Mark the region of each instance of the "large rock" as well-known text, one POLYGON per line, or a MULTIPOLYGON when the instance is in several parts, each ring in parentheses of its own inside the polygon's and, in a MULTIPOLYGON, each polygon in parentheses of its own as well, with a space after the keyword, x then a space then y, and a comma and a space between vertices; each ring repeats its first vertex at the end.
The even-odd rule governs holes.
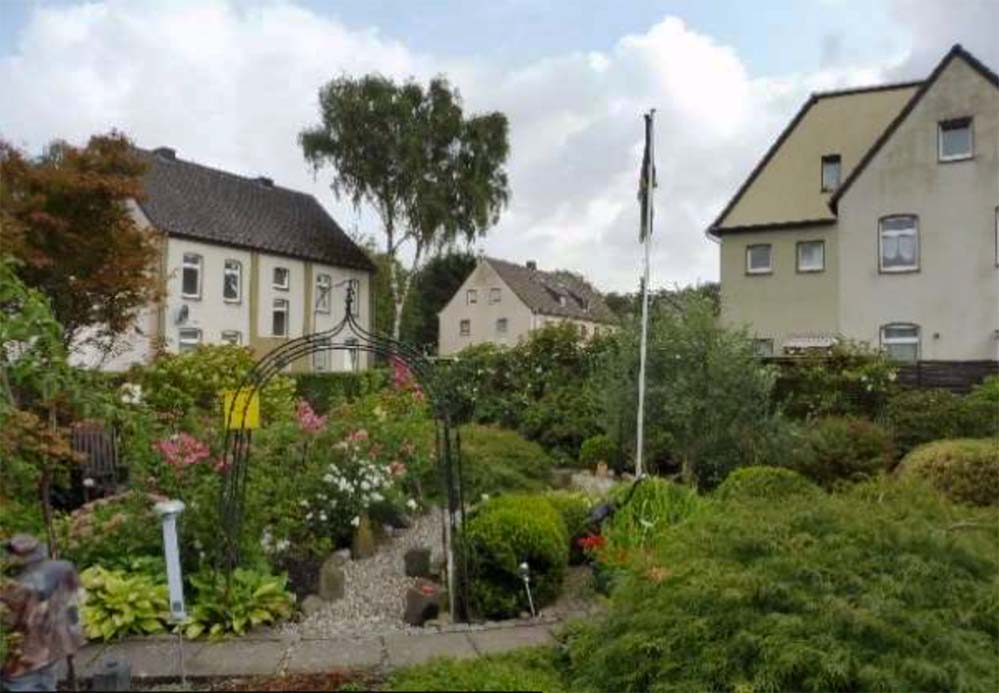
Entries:
POLYGON ((322 610, 325 603, 318 595, 309 595, 301 602, 301 610, 305 616, 310 616, 322 610))
POLYGON ((405 574, 410 577, 414 577, 427 578, 431 576, 431 549, 424 547, 415 547, 408 550, 404 555, 405 574))
POLYGON ((359 526, 355 530, 353 539, 351 552, 353 560, 358 560, 368 558, 374 555, 376 551, 376 541, 370 519, 367 515, 361 515, 359 526))
POLYGON ((421 581, 418 585, 408 588, 406 595, 406 607, 403 620, 408 624, 414 626, 422 626, 429 620, 437 619, 441 611, 440 588, 432 583, 421 581))
POLYGON ((320 569, 318 584, 318 594, 320 598, 328 602, 339 600, 345 596, 345 590, 346 576, 343 567, 343 558, 339 555, 333 554, 323 563, 320 569))

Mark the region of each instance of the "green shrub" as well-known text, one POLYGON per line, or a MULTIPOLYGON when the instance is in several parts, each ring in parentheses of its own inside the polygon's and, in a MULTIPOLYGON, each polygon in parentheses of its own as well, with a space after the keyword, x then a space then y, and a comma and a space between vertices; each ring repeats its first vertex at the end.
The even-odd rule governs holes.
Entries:
POLYGON ((999 568, 999 537, 991 529, 999 519, 995 510, 955 507, 929 489, 882 479, 857 485, 840 494, 792 495, 777 503, 709 503, 705 511, 661 534, 647 550, 640 571, 617 583, 606 619, 581 628, 568 642, 572 690, 663 691, 994 690, 999 676, 999 602, 994 584, 999 568))
POLYGON ((528 438, 537 442, 554 454, 570 462, 577 458, 581 444, 587 438, 600 432, 599 407, 591 389, 583 381, 564 385, 553 385, 538 399, 530 403, 521 413, 520 431, 528 438))
POLYGON ((338 404, 352 402, 362 397, 375 393, 389 385, 391 372, 382 368, 372 368, 367 370, 352 372, 304 373, 292 375, 295 382, 297 397, 307 400, 317 413, 324 414, 338 404))
POLYGON ((961 433, 963 414, 961 397, 949 391, 938 389, 910 389, 900 391, 889 400, 886 411, 887 423, 893 435, 898 454, 903 455, 919 445, 935 440, 959 437, 961 433))
POLYGON ((190 582, 194 589, 194 599, 184 631, 186 637, 193 639, 205 634, 213 639, 229 634, 242 635, 250 628, 275 623, 287 618, 291 615, 294 596, 286 590, 287 577, 275 576, 249 569, 239 568, 233 572, 230 586, 224 574, 208 571, 190 576, 190 582))
POLYGON ((963 398, 961 410, 961 436, 966 437, 999 437, 999 376, 991 376, 982 383, 973 389, 970 394, 963 398))
MULTIPOLYGON (((492 495, 511 491, 539 491, 546 488, 554 462, 541 446, 524 438, 515 432, 491 426, 470 424, 462 427, 460 431, 465 498, 474 501, 484 494, 492 495)), ((425 487, 432 488, 439 486, 437 469, 433 468, 428 471, 425 487)))
POLYGON ((604 463, 611 467, 616 467, 617 447, 610 437, 604 434, 600 434, 586 439, 581 445, 578 459, 580 467, 587 468, 592 468, 600 463, 604 463))
POLYGON ((558 693, 569 690, 565 685, 556 666, 556 656, 553 648, 530 648, 501 654, 488 655, 470 660, 459 660, 442 658, 394 672, 388 680, 388 691, 541 691, 545 693, 558 693))
POLYGON ((819 493, 819 488, 800 474, 789 469, 763 466, 744 467, 735 471, 714 491, 717 497, 726 501, 737 500, 756 500, 779 501, 794 495, 813 495, 819 493))
POLYGON ((902 461, 898 469, 900 474, 920 477, 928 481, 956 502, 978 505, 999 505, 999 438, 985 439, 966 439, 944 440, 928 443, 910 452, 902 461))
POLYGON ((587 524, 590 508, 590 501, 584 493, 560 490, 547 492, 544 497, 560 515, 566 527, 570 545, 570 563, 574 565, 581 563, 585 558, 576 540, 586 534, 587 524))
POLYGON ((548 500, 541 496, 514 495, 495 498, 486 503, 467 521, 462 538, 463 547, 467 550, 471 605, 474 611, 488 618, 508 618, 530 608, 519 571, 520 564, 526 561, 530 568, 532 595, 537 609, 553 601, 559 592, 568 562, 569 537, 563 520, 548 500))
POLYGON ((110 570, 94 565, 80 574, 82 584, 87 593, 82 609, 83 622, 87 636, 91 639, 109 640, 131 634, 151 634, 165 631, 168 615, 168 597, 166 584, 157 584, 152 577, 142 573, 131 573, 121 570, 110 570))
POLYGON ((828 488, 841 481, 855 481, 875 476, 889 468, 893 459, 893 449, 890 435, 879 425, 863 419, 843 417, 827 417, 813 422, 806 434, 804 444, 794 457, 792 464, 797 471, 822 486, 828 488))
POLYGON ((159 498, 136 492, 127 492, 123 494, 99 499, 82 506, 59 522, 62 548, 66 558, 72 561, 81 568, 96 565, 108 568, 125 568, 131 560, 142 556, 157 556, 162 554, 162 543, 160 523, 153 511, 153 505, 159 498))
POLYGON ((610 546, 617 550, 629 550, 646 546, 649 542, 662 535, 671 527, 683 522, 698 512, 704 502, 693 489, 658 477, 646 477, 635 485, 619 485, 613 490, 612 499, 618 508, 603 532, 610 546))

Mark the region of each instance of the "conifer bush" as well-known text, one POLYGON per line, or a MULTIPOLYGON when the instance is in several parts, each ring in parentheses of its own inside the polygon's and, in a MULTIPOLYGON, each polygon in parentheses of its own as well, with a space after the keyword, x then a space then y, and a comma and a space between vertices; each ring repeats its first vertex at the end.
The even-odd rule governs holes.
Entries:
POLYGON ((730 474, 714 493, 723 500, 769 500, 778 501, 793 495, 813 495, 821 491, 817 486, 793 470, 775 467, 754 466, 739 469, 730 474))
POLYGON ((943 440, 926 444, 910 452, 900 464, 898 472, 905 476, 916 476, 925 479, 956 502, 978 505, 999 505, 999 438, 965 439, 943 440))

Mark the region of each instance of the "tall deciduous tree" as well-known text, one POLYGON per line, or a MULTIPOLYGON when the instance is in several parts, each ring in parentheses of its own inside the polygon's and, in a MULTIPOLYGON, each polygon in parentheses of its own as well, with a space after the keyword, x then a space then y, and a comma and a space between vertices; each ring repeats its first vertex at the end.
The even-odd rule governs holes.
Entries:
POLYGON ((142 196, 141 175, 144 169, 128 139, 118 132, 92 137, 84 148, 76 147, 54 141, 40 158, 32 159, 7 143, 0 141, 0 249, 19 260, 16 272, 26 285, 41 290, 49 299, 56 319, 63 325, 65 345, 76 343, 87 327, 87 339, 107 348, 132 326, 137 311, 160 297, 154 269, 158 251, 154 234, 139 225, 130 211, 129 202, 142 196))
POLYGON ((299 138, 305 157, 317 170, 328 164, 334 169, 333 190, 338 197, 348 197, 356 207, 365 202, 375 209, 383 224, 394 308, 392 334, 399 338, 402 313, 411 283, 428 256, 461 240, 470 241, 484 234, 496 221, 509 196, 505 164, 509 151, 507 118, 495 112, 465 118, 460 97, 444 78, 434 78, 426 88, 412 80, 401 84, 379 75, 370 75, 357 79, 344 77, 332 80, 319 91, 321 123, 302 132, 299 138), (400 249, 409 244, 412 250, 412 262, 406 273, 395 271, 400 249))

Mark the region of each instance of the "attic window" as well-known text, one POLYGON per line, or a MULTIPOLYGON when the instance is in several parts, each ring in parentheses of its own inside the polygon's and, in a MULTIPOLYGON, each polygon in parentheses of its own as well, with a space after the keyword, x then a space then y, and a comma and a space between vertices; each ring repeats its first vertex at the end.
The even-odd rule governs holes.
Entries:
POLYGON ((821 190, 824 192, 830 192, 839 187, 841 180, 841 158, 839 154, 830 154, 822 157, 821 164, 821 190))
POLYGON ((954 161, 972 158, 973 154, 973 142, 972 119, 967 117, 940 122, 938 130, 938 153, 940 161, 954 161))

